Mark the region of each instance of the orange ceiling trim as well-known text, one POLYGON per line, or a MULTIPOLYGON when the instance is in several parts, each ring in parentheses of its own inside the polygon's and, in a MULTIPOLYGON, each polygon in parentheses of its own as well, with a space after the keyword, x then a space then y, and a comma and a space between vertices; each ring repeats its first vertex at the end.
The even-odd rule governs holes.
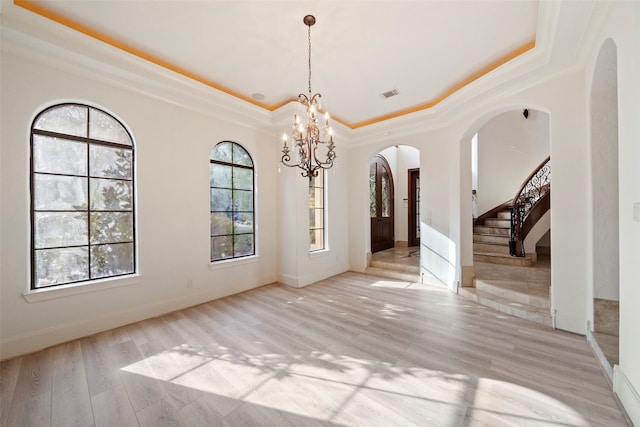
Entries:
MULTIPOLYGON (((290 102, 296 101, 296 98, 288 99, 279 103, 271 105, 265 104, 214 82, 188 70, 149 54, 135 47, 93 29, 83 24, 55 12, 32 0, 13 0, 14 4, 25 9, 91 37, 140 58, 193 80, 269 111, 274 111, 290 102)), ((500 66, 535 47, 535 39, 528 42, 501 58, 487 65, 451 87, 435 99, 420 105, 397 111, 393 113, 357 123, 351 124, 336 117, 331 118, 336 121, 351 129, 356 129, 430 108, 438 104, 451 95, 479 78, 494 70, 500 66)))
POLYGON ((149 54, 137 48, 112 37, 90 28, 83 24, 55 12, 35 2, 28 0, 14 0, 14 4, 86 35, 145 60, 208 86, 265 109, 272 111, 289 102, 290 100, 274 106, 270 106, 255 100, 240 93, 220 85, 197 74, 162 59, 149 54))
POLYGON ((487 74, 513 59, 530 50, 535 47, 535 39, 524 44, 513 51, 495 61, 490 63, 464 79, 452 86, 435 99, 426 103, 422 104, 382 116, 350 125, 348 125, 351 129, 355 129, 412 113, 433 107, 472 82, 487 74))

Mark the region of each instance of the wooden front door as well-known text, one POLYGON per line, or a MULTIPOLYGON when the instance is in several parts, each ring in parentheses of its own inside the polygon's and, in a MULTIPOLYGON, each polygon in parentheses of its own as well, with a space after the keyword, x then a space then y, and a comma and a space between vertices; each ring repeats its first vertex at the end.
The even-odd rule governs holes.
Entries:
POLYGON ((409 169, 408 198, 408 240, 409 246, 420 246, 420 194, 419 169, 409 169))
POLYGON ((378 155, 370 161, 370 205, 371 227, 371 252, 373 253, 394 247, 394 192, 393 179, 389 165, 384 157, 378 155))

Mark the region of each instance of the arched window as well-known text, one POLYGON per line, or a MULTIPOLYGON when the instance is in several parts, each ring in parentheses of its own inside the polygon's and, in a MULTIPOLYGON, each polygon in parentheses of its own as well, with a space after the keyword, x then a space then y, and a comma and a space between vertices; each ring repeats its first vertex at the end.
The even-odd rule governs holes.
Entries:
POLYGON ((210 158, 210 203, 211 225, 211 261, 215 261, 250 256, 255 254, 255 239, 254 182, 254 170, 252 158, 242 146, 234 142, 224 141, 219 143, 213 148, 210 158))
POLYGON ((85 105, 68 103, 47 108, 36 117, 31 128, 31 217, 32 289, 47 287, 136 273, 136 260, 134 192, 134 148, 132 138, 122 123, 104 111, 85 105))

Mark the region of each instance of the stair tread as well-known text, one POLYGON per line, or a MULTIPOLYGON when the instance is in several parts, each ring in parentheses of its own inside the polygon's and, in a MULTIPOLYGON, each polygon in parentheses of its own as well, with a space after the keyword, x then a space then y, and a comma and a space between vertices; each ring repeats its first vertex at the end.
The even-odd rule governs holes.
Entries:
POLYGON ((550 286, 550 283, 546 283, 531 281, 513 280, 509 280, 486 278, 476 278, 477 281, 481 281, 486 284, 491 285, 498 287, 518 290, 523 289, 527 290, 528 289, 544 289, 548 290, 550 286))
POLYGON ((391 270, 372 266, 365 269, 365 273, 371 275, 381 277, 389 278, 413 283, 419 283, 420 275, 415 273, 408 272, 404 272, 399 270, 391 270))
POLYGON ((523 303, 537 307, 550 308, 550 293, 548 285, 540 283, 531 283, 519 281, 503 281, 487 279, 480 279, 476 278, 475 283, 477 290, 489 293, 495 297, 504 298, 520 303, 523 303))
POLYGON ((493 301, 499 304, 526 311, 535 313, 546 316, 551 317, 550 309, 515 301, 508 298, 502 297, 497 296, 485 291, 474 288, 461 288, 465 291, 475 295, 479 298, 482 298, 493 301))
POLYGON ((506 254, 487 252, 482 252, 474 251, 474 255, 484 255, 500 257, 505 258, 509 258, 527 260, 531 260, 531 257, 528 256, 522 257, 511 256, 510 254, 506 254))
POLYGON ((415 265, 396 264, 392 262, 378 261, 372 261, 370 267, 375 268, 386 270, 392 270, 404 273, 415 274, 419 274, 420 270, 419 266, 415 265))

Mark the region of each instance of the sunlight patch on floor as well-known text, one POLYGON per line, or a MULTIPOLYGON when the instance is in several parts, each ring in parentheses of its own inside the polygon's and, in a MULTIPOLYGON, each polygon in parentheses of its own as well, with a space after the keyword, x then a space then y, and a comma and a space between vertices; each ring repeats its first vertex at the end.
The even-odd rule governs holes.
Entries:
MULTIPOLYGON (((391 363, 345 355, 338 352, 313 351, 307 354, 293 357, 273 353, 253 354, 225 348, 196 348, 185 344, 157 354, 122 368, 123 372, 147 377, 206 393, 211 403, 224 415, 244 403, 334 423, 353 425, 364 419, 370 420, 372 425, 385 425, 397 418, 399 411, 403 418, 420 425, 427 420, 440 425, 457 425, 470 420, 488 424, 587 426, 585 420, 570 407, 547 395, 512 383, 486 378, 476 378, 413 366, 406 362, 391 363)), ((389 306, 392 311, 399 308, 389 306)))

